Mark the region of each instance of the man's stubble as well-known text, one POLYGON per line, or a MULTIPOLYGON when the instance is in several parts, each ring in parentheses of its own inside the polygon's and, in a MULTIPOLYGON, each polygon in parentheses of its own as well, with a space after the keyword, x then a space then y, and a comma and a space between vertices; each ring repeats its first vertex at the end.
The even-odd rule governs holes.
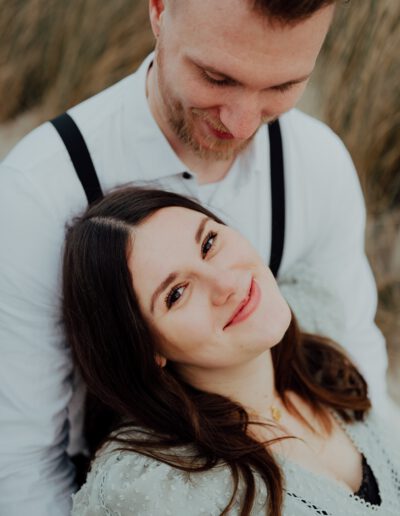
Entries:
POLYGON ((201 143, 196 139, 195 132, 195 124, 196 120, 204 120, 216 130, 229 133, 227 129, 221 122, 210 117, 206 109, 190 108, 186 112, 182 104, 174 95, 168 85, 165 74, 162 42, 158 41, 157 64, 157 76, 160 99, 162 103, 165 117, 169 126, 178 139, 198 157, 201 159, 213 161, 225 161, 233 159, 248 146, 254 135, 240 143, 236 142, 234 144, 230 141, 214 138, 210 135, 206 135, 201 143))

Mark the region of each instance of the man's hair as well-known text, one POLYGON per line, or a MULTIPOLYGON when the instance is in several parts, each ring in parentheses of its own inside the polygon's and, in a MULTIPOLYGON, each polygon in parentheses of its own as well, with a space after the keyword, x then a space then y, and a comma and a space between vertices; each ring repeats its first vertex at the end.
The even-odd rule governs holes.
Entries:
POLYGON ((309 17, 322 8, 337 2, 337 0, 265 0, 251 0, 252 6, 253 9, 258 11, 272 19, 285 24, 293 24, 303 20, 309 17))
MULTIPOLYGON (((340 0, 241 0, 249 4, 249 8, 268 18, 272 23, 277 22, 283 25, 293 25, 310 17, 324 7, 337 3, 340 0)), ((172 10, 178 7, 182 8, 184 4, 183 0, 169 0, 169 5, 172 10)), ((341 0, 347 2, 351 0, 341 0)))

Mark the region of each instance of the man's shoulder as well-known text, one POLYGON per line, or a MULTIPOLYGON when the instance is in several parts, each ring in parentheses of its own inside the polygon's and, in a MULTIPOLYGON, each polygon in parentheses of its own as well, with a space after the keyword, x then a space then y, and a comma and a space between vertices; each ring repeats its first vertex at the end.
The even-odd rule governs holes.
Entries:
POLYGON ((128 76, 116 83, 70 109, 69 112, 77 123, 85 138, 94 139, 99 135, 108 133, 113 120, 122 116, 126 108, 126 104, 128 96, 133 97, 136 95, 141 85, 140 79, 137 72, 128 76))
MULTIPOLYGON (((1 169, 12 169, 16 172, 32 172, 39 168, 42 172, 63 165, 71 166, 69 158, 64 145, 52 124, 46 121, 30 132, 18 142, 1 163, 1 169)), ((80 130, 84 135, 87 144, 107 138, 110 130, 109 121, 118 117, 123 110, 124 92, 129 84, 133 83, 135 79, 133 74, 71 108, 69 112, 78 125, 80 130)), ((0 180, 4 174, 0 172, 0 180)), ((109 140, 109 146, 113 141, 109 140)))
POLYGON ((288 175, 297 180, 301 177, 312 188, 320 188, 328 193, 327 184, 332 188, 335 184, 339 189, 351 182, 356 186, 357 180, 354 165, 348 150, 339 136, 327 125, 321 121, 296 109, 294 109, 284 115, 281 120, 283 144, 288 175))
POLYGON ((340 137, 324 122, 298 109, 293 109, 281 116, 282 129, 289 138, 292 138, 304 146, 312 148, 316 151, 327 151, 335 152, 339 151, 347 153, 346 147, 340 137))
MULTIPOLYGON (((58 156, 59 156, 62 149, 62 143, 54 129, 50 123, 44 122, 26 135, 14 146, 4 159, 0 166, 2 170, 12 169, 16 172, 24 173, 29 171, 48 162, 58 156)), ((4 174, 0 173, 0 180, 4 174)))
POLYGON ((296 108, 290 110, 282 116, 282 124, 285 130, 304 140, 310 139, 314 144, 317 139, 318 143, 334 145, 344 148, 344 144, 338 135, 324 122, 296 108))

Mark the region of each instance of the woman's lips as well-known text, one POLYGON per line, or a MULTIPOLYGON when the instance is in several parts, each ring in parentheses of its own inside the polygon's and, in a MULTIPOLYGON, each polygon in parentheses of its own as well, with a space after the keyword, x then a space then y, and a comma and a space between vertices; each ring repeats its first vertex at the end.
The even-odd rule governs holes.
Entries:
POLYGON ((224 329, 228 327, 241 322, 245 320, 255 311, 259 304, 261 297, 261 291, 256 281, 252 279, 251 285, 249 293, 248 298, 241 303, 231 319, 225 326, 224 329))

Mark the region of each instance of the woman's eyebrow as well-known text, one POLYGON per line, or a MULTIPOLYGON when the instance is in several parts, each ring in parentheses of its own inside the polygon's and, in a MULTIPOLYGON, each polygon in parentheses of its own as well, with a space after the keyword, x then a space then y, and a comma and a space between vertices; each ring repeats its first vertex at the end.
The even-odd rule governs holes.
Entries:
MULTIPOLYGON (((153 315, 154 309, 155 302, 158 296, 173 282, 177 279, 179 273, 171 272, 160 284, 156 289, 152 295, 150 305, 150 310, 153 315)), ((199 244, 206 225, 209 220, 212 220, 207 216, 202 218, 195 234, 195 240, 196 244, 199 244)))
POLYGON ((178 276, 177 272, 172 272, 164 279, 156 289, 153 294, 151 298, 150 308, 152 315, 154 311, 154 306, 156 299, 171 283, 175 281, 178 276))
POLYGON ((211 220, 210 217, 206 216, 201 221, 196 232, 195 237, 195 241, 198 245, 200 243, 202 235, 204 231, 205 226, 208 221, 211 220))

